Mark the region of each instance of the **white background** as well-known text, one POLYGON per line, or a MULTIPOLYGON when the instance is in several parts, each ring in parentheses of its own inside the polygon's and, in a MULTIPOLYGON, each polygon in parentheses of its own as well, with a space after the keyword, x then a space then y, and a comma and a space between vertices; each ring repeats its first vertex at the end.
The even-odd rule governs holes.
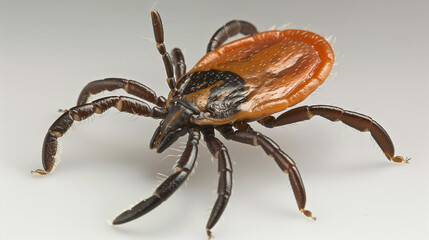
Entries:
MULTIPOLYGON (((43 138, 50 125, 59 115, 56 109, 73 107, 81 89, 88 81, 115 76, 138 80, 151 87, 159 94, 166 96, 168 92, 163 65, 154 43, 149 9, 156 8, 163 18, 167 48, 182 47, 189 70, 204 54, 209 38, 223 24, 232 19, 241 19, 253 22, 261 31, 288 23, 300 28, 305 27, 323 35, 336 37, 334 46, 338 65, 332 70, 336 77, 331 77, 302 104, 330 104, 369 115, 379 122, 389 133, 395 144, 397 154, 412 158, 411 164, 396 164, 388 161, 368 133, 361 133, 340 123, 333 123, 317 117, 310 121, 274 129, 265 129, 254 123, 254 128, 273 138, 297 163, 305 184, 308 198, 307 207, 318 217, 316 222, 303 216, 298 210, 287 177, 261 149, 226 141, 234 163, 234 182, 232 198, 222 218, 213 230, 217 239, 420 239, 428 235, 429 165, 428 93, 429 39, 427 10, 429 5, 423 1, 196 1, 180 1, 183 3, 129 1, 10 1, 0 0, 0 94, 1 98, 0 125, 0 181, 2 193, 0 200, 0 239, 205 239, 205 225, 216 196, 217 164, 213 163, 204 143, 200 145, 197 171, 184 186, 156 210, 137 220, 121 226, 112 227, 107 223, 131 204, 150 196, 158 182, 157 173, 172 174, 171 167, 177 158, 178 151, 168 150, 160 155, 149 149, 148 144, 158 121, 135 117, 114 110, 73 127, 73 131, 61 139, 63 152, 61 164, 51 176, 32 176, 29 171, 41 167, 40 155, 43 138)), ((186 138, 182 138, 172 147, 179 150, 186 138)))

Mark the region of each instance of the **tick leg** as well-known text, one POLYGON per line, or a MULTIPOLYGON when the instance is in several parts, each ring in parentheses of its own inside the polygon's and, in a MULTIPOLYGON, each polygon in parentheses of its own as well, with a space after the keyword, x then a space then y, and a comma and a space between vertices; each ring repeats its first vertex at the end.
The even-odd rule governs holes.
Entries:
POLYGON ((236 20, 232 20, 217 30, 211 38, 207 47, 207 53, 216 49, 224 43, 227 39, 240 33, 244 35, 253 35, 257 33, 258 32, 255 26, 252 24, 246 21, 236 20))
POLYGON ((174 48, 171 53, 173 61, 175 68, 176 79, 180 80, 179 79, 186 73, 186 67, 183 53, 182 52, 179 48, 174 48))
POLYGON ((208 148, 214 157, 218 159, 218 171, 219 175, 218 190, 217 189, 218 196, 206 226, 206 230, 209 237, 210 238, 214 237, 213 236, 210 230, 213 228, 218 221, 227 205, 229 199, 231 194, 232 184, 232 165, 229 156, 228 151, 221 141, 215 137, 213 128, 208 128, 203 131, 204 137, 208 148))
POLYGON ((276 162, 283 172, 288 174, 289 178, 295 197, 299 210, 305 214, 305 216, 310 217, 315 220, 315 217, 313 217, 311 211, 305 209, 306 201, 306 195, 304 186, 301 177, 294 161, 285 153, 269 138, 258 132, 256 132, 247 124, 241 124, 238 130, 234 131, 231 126, 222 126, 217 128, 226 139, 248 144, 255 146, 261 146, 268 156, 273 157, 276 162))
POLYGON ((180 159, 177 163, 175 169, 175 173, 169 176, 155 191, 152 196, 142 201, 128 210, 127 210, 114 219, 113 224, 116 225, 125 223, 140 217, 144 215, 152 210, 158 206, 164 201, 168 199, 181 185, 187 178, 190 173, 191 173, 195 163, 198 151, 198 145, 200 137, 199 129, 189 129, 189 136, 187 145, 180 159))
POLYGON ((81 121, 93 115, 94 113, 101 114, 111 107, 115 107, 120 111, 142 116, 155 118, 157 119, 165 117, 167 113, 166 109, 158 107, 151 108, 148 104, 133 98, 121 96, 117 97, 108 97, 99 99, 87 104, 74 107, 63 113, 50 127, 45 137, 42 152, 42 157, 43 169, 38 169, 32 172, 36 174, 45 175, 51 172, 58 163, 58 159, 57 155, 58 151, 58 143, 57 139, 63 136, 69 129, 72 125, 74 121, 81 121))
POLYGON ((164 64, 166 72, 167 78, 167 82, 171 90, 175 90, 176 89, 176 85, 174 76, 173 67, 172 61, 170 56, 166 50, 166 48, 164 44, 164 34, 163 27, 160 15, 159 14, 156 10, 152 10, 151 13, 153 28, 156 42, 156 46, 158 50, 162 57, 164 64))
POLYGON ((325 118, 331 121, 340 121, 353 128, 363 132, 369 131, 381 149, 389 160, 396 162, 408 162, 409 159, 405 159, 401 156, 394 156, 395 151, 393 143, 387 132, 374 120, 368 116, 355 112, 344 110, 338 107, 326 105, 315 105, 311 106, 303 106, 288 111, 275 118, 270 116, 260 120, 258 122, 265 126, 270 128, 284 125, 311 119, 313 116, 317 115, 325 118))
POLYGON ((77 105, 81 105, 86 104, 90 96, 101 92, 106 90, 111 91, 119 89, 123 89, 128 93, 135 96, 154 104, 160 107, 165 107, 165 103, 166 101, 164 97, 158 97, 154 91, 148 87, 136 81, 120 78, 107 78, 105 79, 93 81, 87 84, 82 90, 78 98, 77 105))

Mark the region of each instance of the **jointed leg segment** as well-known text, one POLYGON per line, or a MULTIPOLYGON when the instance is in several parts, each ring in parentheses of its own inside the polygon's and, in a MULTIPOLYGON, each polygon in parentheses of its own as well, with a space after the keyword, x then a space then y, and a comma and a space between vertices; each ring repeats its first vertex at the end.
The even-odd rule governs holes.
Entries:
POLYGON ((33 173, 44 175, 52 171, 57 163, 56 155, 58 148, 58 138, 63 136, 69 129, 72 125, 74 121, 81 121, 91 116, 95 113, 100 114, 112 107, 116 107, 119 111, 154 118, 164 118, 168 112, 165 108, 155 107, 151 108, 148 104, 133 98, 120 96, 121 97, 108 97, 99 99, 87 104, 74 107, 64 113, 52 124, 47 133, 43 144, 42 159, 44 170, 40 169, 33 171, 33 173))
POLYGON ((152 9, 151 14, 152 20, 154 33, 156 42, 156 46, 158 50, 162 57, 164 64, 167 76, 167 82, 171 90, 177 89, 176 88, 176 84, 174 76, 173 66, 172 61, 170 56, 166 50, 164 43, 164 36, 163 27, 162 23, 161 18, 158 12, 152 9))
POLYGON ((125 223, 140 217, 149 212, 158 206, 164 201, 168 199, 181 185, 187 178, 192 171, 195 163, 198 151, 198 145, 200 137, 199 129, 189 129, 189 136, 187 145, 180 159, 176 165, 176 172, 166 179, 155 191, 152 196, 144 200, 133 207, 131 209, 124 212, 114 219, 113 223, 114 225, 125 223))
POLYGON ((394 156, 394 146, 387 132, 374 120, 368 116, 355 112, 344 110, 338 107, 325 105, 315 105, 311 106, 303 106, 288 111, 275 118, 270 116, 260 120, 258 122, 265 126, 270 128, 284 125, 311 119, 313 116, 318 115, 332 121, 340 121, 353 128, 363 132, 369 131, 377 143, 388 159, 397 162, 407 162, 409 159, 405 159, 401 156, 394 156))
POLYGON ((248 22, 239 20, 232 20, 217 30, 211 38, 207 47, 207 53, 216 49, 224 43, 227 39, 240 33, 244 35, 252 35, 257 33, 258 32, 255 26, 252 24, 248 22))
POLYGON ((211 230, 218 221, 227 205, 229 198, 231 194, 232 186, 232 165, 229 156, 228 151, 221 141, 215 137, 213 128, 208 128, 203 130, 204 138, 207 144, 208 148, 214 157, 218 159, 218 166, 219 180, 217 194, 218 192, 218 197, 213 208, 210 216, 206 226, 206 231, 210 239, 212 236, 211 230))
POLYGON ((179 80, 186 72, 186 67, 183 53, 182 52, 179 48, 174 48, 171 52, 172 57, 175 68, 176 79, 179 80))
POLYGON ((81 105, 86 104, 90 96, 101 92, 106 90, 111 91, 119 89, 123 89, 128 93, 135 96, 154 104, 160 107, 165 107, 166 101, 164 97, 158 97, 154 91, 148 87, 136 81, 120 78, 107 78, 105 79, 93 81, 87 84, 82 90, 78 98, 77 105, 81 105))
POLYGON ((284 172, 288 174, 291 185, 300 211, 304 213, 308 217, 315 219, 310 211, 305 209, 306 201, 306 195, 303 183, 301 177, 297 168, 293 160, 276 145, 272 140, 260 133, 253 130, 248 124, 245 123, 240 125, 235 126, 239 129, 235 131, 229 126, 222 126, 217 128, 226 139, 244 143, 256 146, 261 146, 268 156, 273 157, 273 158, 282 170, 284 172))

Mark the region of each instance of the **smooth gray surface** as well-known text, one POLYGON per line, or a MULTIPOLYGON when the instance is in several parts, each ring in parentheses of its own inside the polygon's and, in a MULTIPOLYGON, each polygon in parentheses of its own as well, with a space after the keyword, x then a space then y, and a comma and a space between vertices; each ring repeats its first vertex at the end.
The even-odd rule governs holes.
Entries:
MULTIPOLYGON (((158 121, 134 117, 111 110, 106 114, 75 125, 72 132, 62 139, 62 162, 51 176, 32 176, 29 171, 41 167, 40 155, 43 138, 49 126, 59 115, 56 109, 72 107, 82 87, 91 80, 115 76, 139 80, 164 96, 168 93, 162 61, 155 47, 150 18, 150 9, 156 8, 163 18, 167 48, 182 47, 189 70, 203 55, 209 39, 216 29, 231 19, 241 19, 253 22, 261 31, 288 23, 337 38, 334 46, 338 64, 333 71, 336 77, 331 77, 303 104, 331 104, 372 116, 388 131, 395 144, 398 154, 412 158, 411 164, 404 165, 388 162, 368 133, 360 133, 339 123, 332 123, 319 118, 307 122, 272 130, 253 125, 277 142, 297 163, 306 187, 308 199, 307 206, 318 218, 315 222, 306 218, 298 211, 288 179, 262 150, 230 142, 226 144, 235 163, 233 194, 225 213, 213 231, 217 239, 420 239, 428 235, 429 196, 428 157, 429 138, 428 93, 429 39, 427 10, 429 5, 423 1, 307 1, 186 1, 172 4, 167 1, 8 1, 0 0, 0 95, 2 99, 0 118, 0 181, 2 192, 0 203, 0 239, 205 239, 205 225, 216 196, 217 164, 212 162, 204 144, 200 145, 197 171, 184 186, 160 207, 144 217, 123 226, 111 227, 105 220, 111 220, 130 204, 149 196, 159 181, 156 173, 170 174, 174 162, 180 152, 169 150, 160 156, 147 147, 158 121)), ((172 148, 181 149, 184 139, 172 148)))

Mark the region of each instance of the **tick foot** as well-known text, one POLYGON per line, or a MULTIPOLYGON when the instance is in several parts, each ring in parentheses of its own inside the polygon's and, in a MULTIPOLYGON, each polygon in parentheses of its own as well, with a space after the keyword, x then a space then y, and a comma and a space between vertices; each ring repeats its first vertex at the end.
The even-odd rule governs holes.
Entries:
POLYGON ((206 230, 208 237, 208 239, 212 239, 214 236, 210 230, 210 229, 207 228, 206 230))
POLYGON ((304 215, 313 219, 314 220, 316 220, 316 217, 313 217, 312 212, 303 208, 304 209, 300 209, 300 210, 304 215))
POLYGON ((47 172, 46 171, 41 169, 36 169, 38 170, 31 171, 31 174, 36 175, 46 175, 49 173, 47 172))
POLYGON ((396 156, 392 158, 392 162, 393 161, 397 163, 402 163, 402 162, 406 163, 410 163, 408 162, 412 159, 411 158, 407 158, 403 159, 405 158, 401 156, 396 156))

